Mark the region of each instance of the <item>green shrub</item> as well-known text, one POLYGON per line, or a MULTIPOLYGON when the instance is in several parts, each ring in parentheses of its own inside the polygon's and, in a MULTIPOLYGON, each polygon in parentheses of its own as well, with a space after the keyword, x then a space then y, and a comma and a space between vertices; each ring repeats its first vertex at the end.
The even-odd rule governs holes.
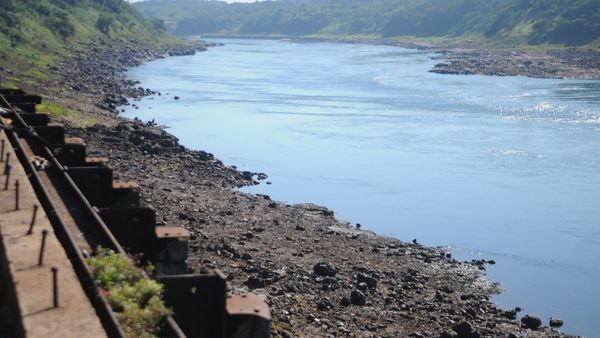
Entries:
POLYGON ((134 266, 124 254, 119 254, 107 249, 99 249, 97 255, 86 259, 93 272, 96 284, 101 288, 128 337, 154 337, 158 332, 161 320, 171 312, 164 304, 162 298, 163 286, 154 280, 143 278, 141 271, 134 266))
POLYGON ((166 31, 166 26, 164 21, 160 19, 156 18, 154 18, 149 20, 154 29, 158 31, 166 31))
POLYGON ((66 16, 64 17, 60 17, 50 16, 45 19, 45 25, 54 32, 59 35, 63 38, 67 38, 73 36, 75 32, 75 28, 73 24, 69 20, 66 16))
POLYGON ((110 15, 102 12, 96 22, 96 27, 98 30, 104 34, 108 34, 112 25, 113 25, 114 18, 110 15))

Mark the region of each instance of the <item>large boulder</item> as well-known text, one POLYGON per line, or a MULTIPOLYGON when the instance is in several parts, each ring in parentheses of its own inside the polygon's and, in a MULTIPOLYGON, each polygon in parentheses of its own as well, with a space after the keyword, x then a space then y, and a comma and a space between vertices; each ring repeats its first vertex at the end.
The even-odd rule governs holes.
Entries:
POLYGON ((335 277, 335 276, 337 272, 334 267, 329 264, 325 262, 319 262, 313 267, 313 271, 315 275, 319 276, 330 277, 335 277))
POLYGON ((540 318, 528 315, 525 315, 521 320, 522 324, 527 328, 532 330, 536 330, 540 327, 542 323, 540 318))
POLYGON ((359 306, 362 306, 366 305, 366 296, 362 292, 358 290, 355 290, 351 292, 350 298, 351 304, 359 306))

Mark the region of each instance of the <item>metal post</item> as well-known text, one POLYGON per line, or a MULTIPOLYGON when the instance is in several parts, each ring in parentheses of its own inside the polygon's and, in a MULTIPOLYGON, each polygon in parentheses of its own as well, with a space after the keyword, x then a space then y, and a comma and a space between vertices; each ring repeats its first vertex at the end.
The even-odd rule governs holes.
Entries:
POLYGON ((9 164, 6 168, 5 173, 6 177, 5 181, 5 185, 4 190, 8 190, 9 181, 10 177, 11 167, 9 164))
POLYGON ((33 233, 33 229, 36 221, 36 217, 38 210, 39 206, 36 204, 33 205, 34 209, 32 217, 30 224, 29 230, 28 230, 27 234, 30 235, 33 233))
POLYGON ((59 306, 58 293, 58 285, 57 274, 59 269, 55 266, 54 265, 51 269, 51 270, 53 274, 53 304, 54 308, 58 308, 59 306))
POLYGON ((15 182, 15 210, 19 210, 19 181, 18 178, 15 182))
POLYGON ((9 165, 10 158, 10 153, 7 152, 6 155, 5 166, 4 171, 5 176, 7 171, 10 164, 9 165))
POLYGON ((45 228, 42 232, 42 241, 40 250, 39 254, 38 265, 40 265, 40 267, 43 263, 43 260, 45 247, 46 239, 48 232, 45 228))

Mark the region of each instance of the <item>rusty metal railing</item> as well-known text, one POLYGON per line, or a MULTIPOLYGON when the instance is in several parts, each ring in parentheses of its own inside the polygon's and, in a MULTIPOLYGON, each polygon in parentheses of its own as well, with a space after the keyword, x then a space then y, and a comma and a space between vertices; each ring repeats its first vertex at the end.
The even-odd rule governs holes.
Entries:
MULTIPOLYGON (((31 145, 41 150, 48 161, 52 163, 50 170, 54 180, 54 187, 71 196, 71 200, 83 213, 83 217, 78 218, 80 222, 88 222, 85 228, 94 232, 93 236, 88 235, 86 239, 95 241, 89 245, 94 248, 100 245, 120 253, 126 253, 111 233, 94 208, 73 181, 66 170, 56 158, 52 150, 47 146, 47 142, 40 141, 36 134, 25 122, 21 117, 17 108, 12 107, 0 93, 0 100, 10 112, 4 115, 12 119, 14 130, 7 130, 6 134, 28 176, 36 194, 50 221, 58 238, 72 262, 74 269, 108 336, 112 338, 123 338, 127 337, 105 297, 99 294, 95 285, 93 275, 77 243, 69 231, 56 205, 30 160, 15 130, 28 130, 24 135, 37 144, 31 145)), ((165 323, 168 328, 167 337, 185 338, 185 334, 181 330, 171 316, 165 317, 165 323)), ((0 120, 0 125, 7 126, 4 122, 0 120)))

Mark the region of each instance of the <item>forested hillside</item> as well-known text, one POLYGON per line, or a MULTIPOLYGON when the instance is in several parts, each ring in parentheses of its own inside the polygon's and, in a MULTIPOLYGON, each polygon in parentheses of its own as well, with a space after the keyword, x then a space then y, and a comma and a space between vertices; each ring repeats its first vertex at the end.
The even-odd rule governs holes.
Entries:
POLYGON ((145 19, 128 3, 123 0, 0 0, 0 67, 9 73, 34 78, 44 78, 44 69, 74 52, 83 53, 92 53, 104 48, 113 48, 117 45, 146 46, 155 46, 173 43, 176 41, 165 33, 162 22, 145 19))
POLYGON ((292 0, 268 1, 250 4, 235 3, 229 4, 219 1, 187 0, 152 0, 135 4, 145 16, 165 20, 170 30, 180 35, 207 34, 219 34, 287 36, 390 38, 404 36, 423 38, 440 37, 449 38, 466 37, 483 40, 510 41, 514 43, 531 45, 550 44, 577 46, 593 43, 597 44, 600 36, 600 1, 594 0, 422 0, 292 0))

